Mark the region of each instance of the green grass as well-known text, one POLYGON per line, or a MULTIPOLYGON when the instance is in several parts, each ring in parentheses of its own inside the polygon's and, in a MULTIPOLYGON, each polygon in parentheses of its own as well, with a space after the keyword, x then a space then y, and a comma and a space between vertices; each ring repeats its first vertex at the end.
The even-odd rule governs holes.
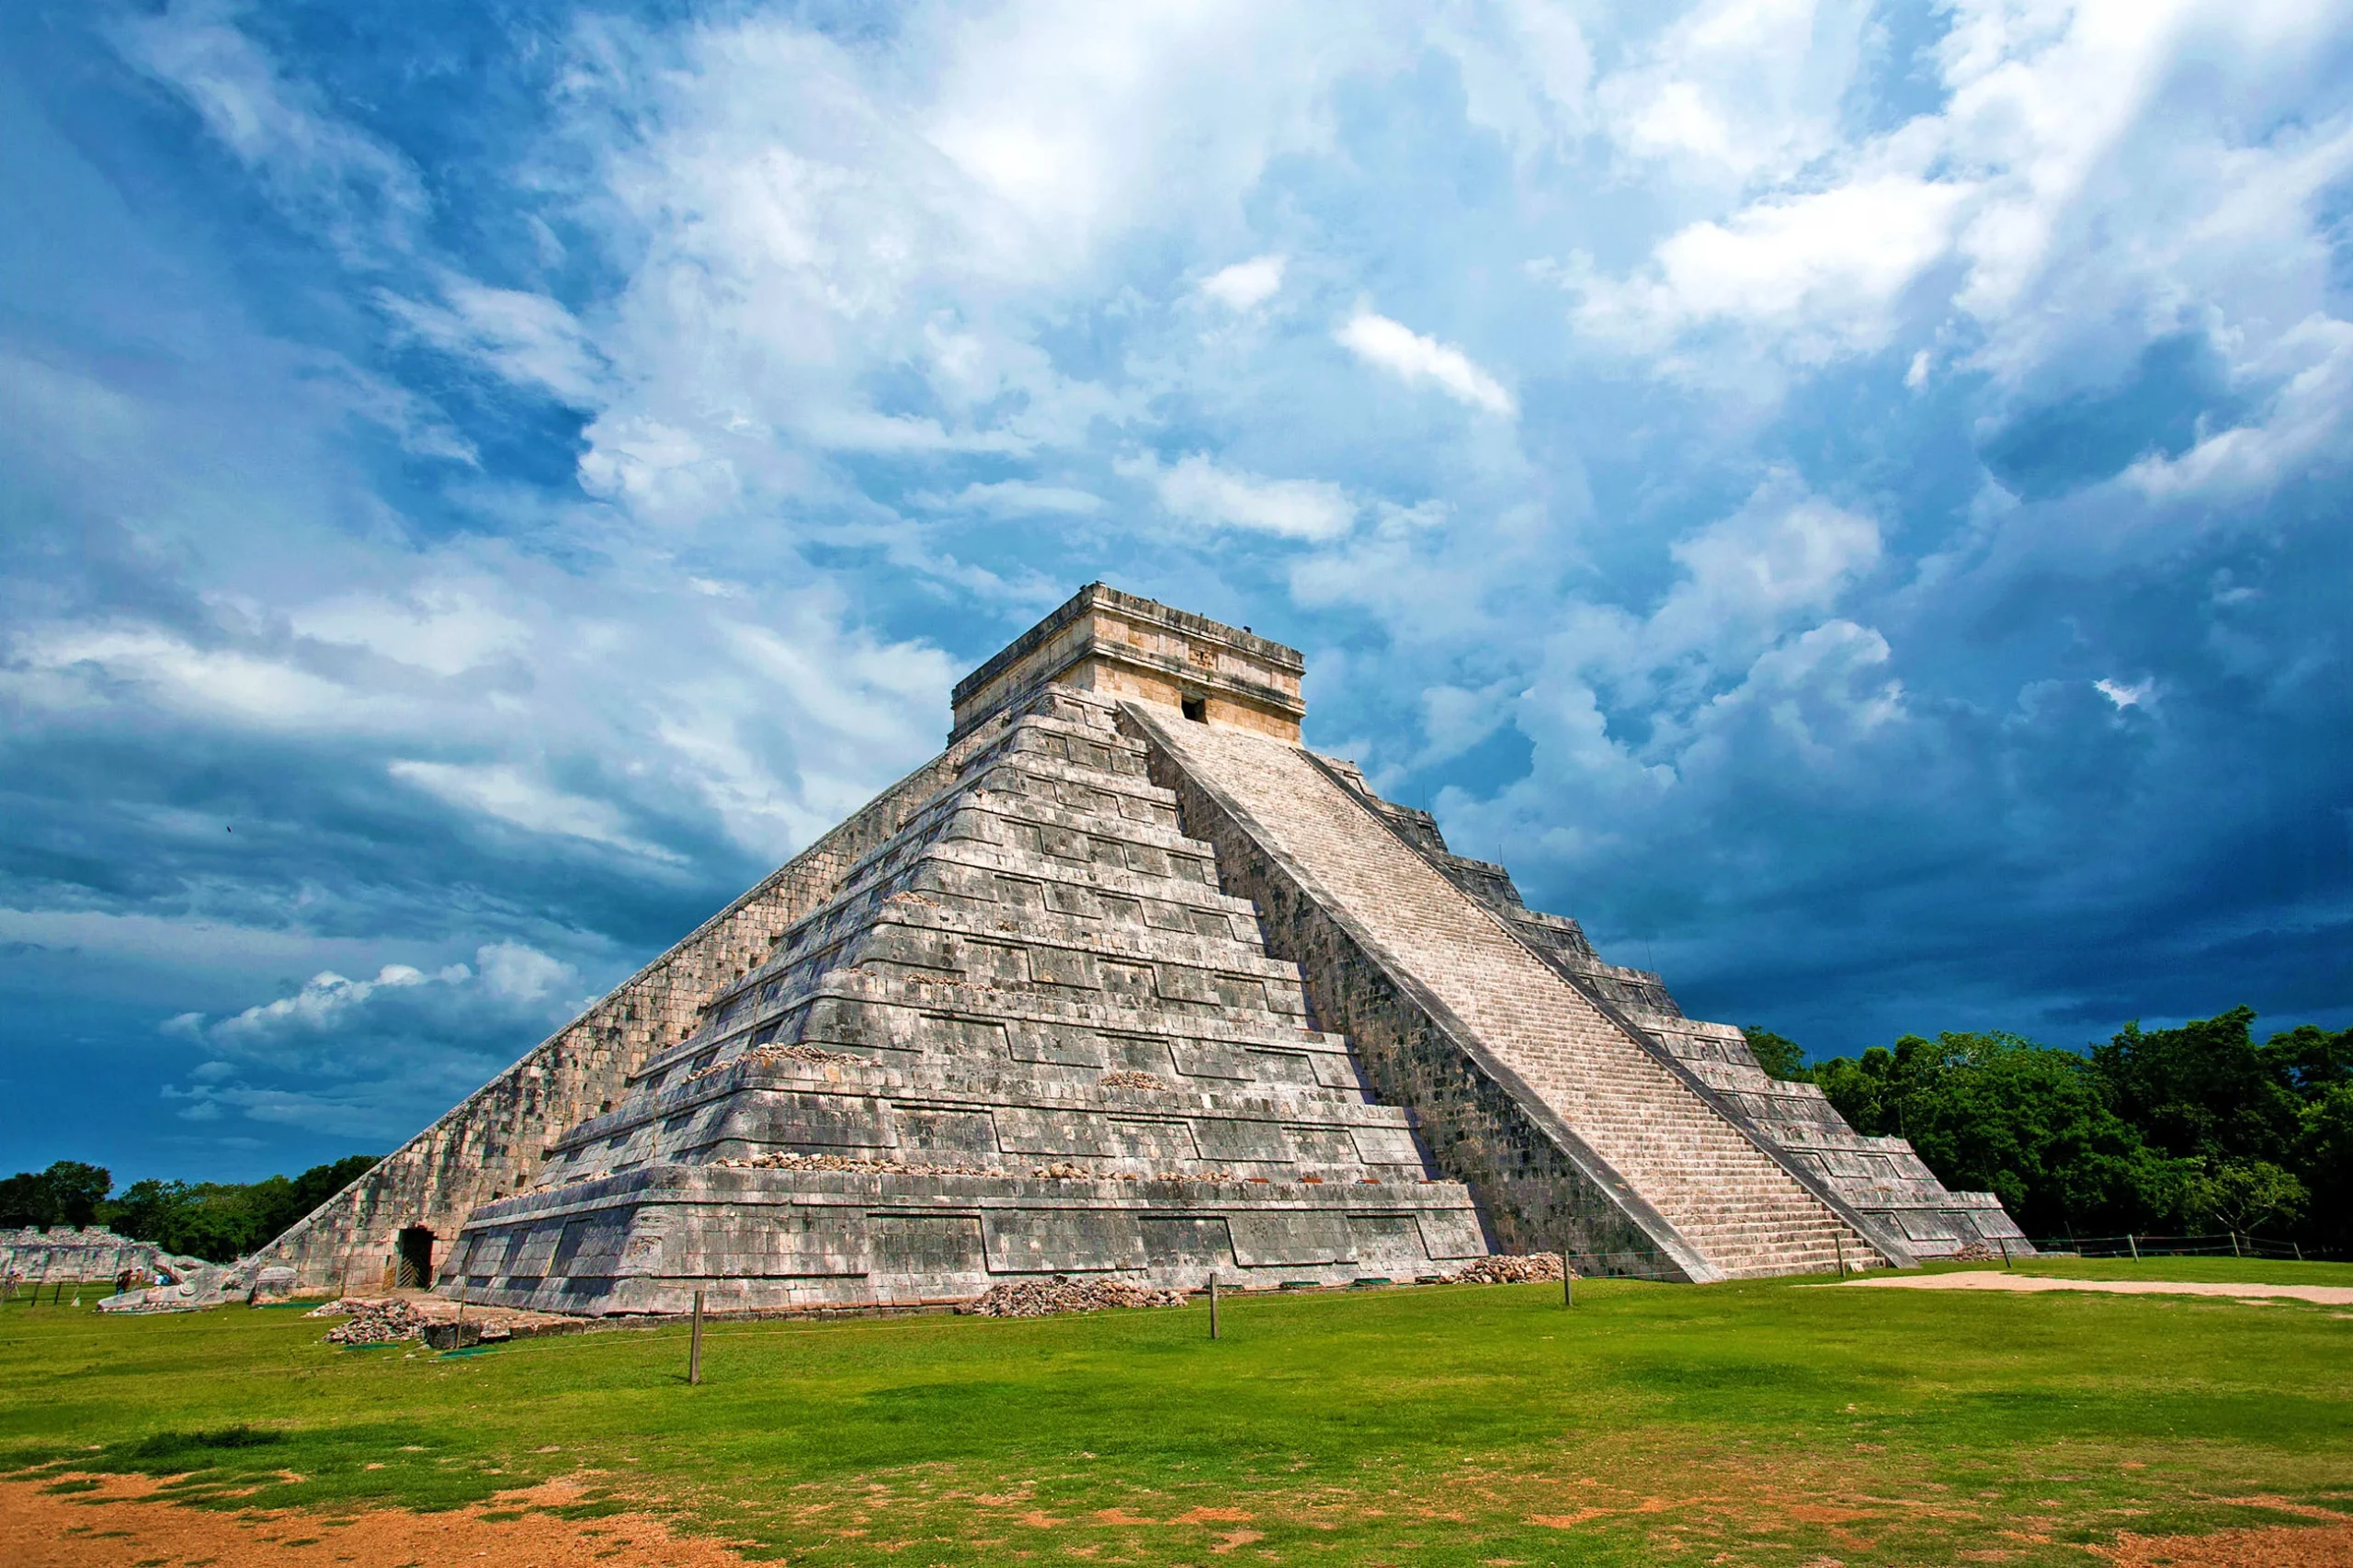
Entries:
MULTIPOLYGON (((1222 1546, 1243 1560, 1380 1564, 1702 1562, 1931 1563, 2001 1549, 2015 1562, 2083 1562, 2084 1541, 2301 1519, 2293 1510, 2353 1506, 2353 1317, 2327 1308, 2185 1298, 1839 1290, 1785 1280, 1695 1288, 1589 1281, 1565 1313, 1555 1287, 1460 1288, 1228 1299, 1223 1341, 1209 1343, 1202 1307, 1029 1322, 931 1318, 714 1324, 706 1334, 704 1386, 686 1386, 683 1327, 524 1342, 463 1358, 325 1346, 321 1322, 251 1310, 125 1321, 21 1302, 0 1312, 0 1464, 46 1474, 135 1471, 178 1477, 166 1490, 202 1506, 455 1508, 563 1476, 585 1486, 550 1509, 585 1518, 639 1506, 792 1562, 985 1563, 1074 1553, 1096 1562, 1201 1562, 1222 1546)), ((2353 1283, 2353 1267, 2206 1259, 2034 1266, 2085 1277, 2353 1283)))

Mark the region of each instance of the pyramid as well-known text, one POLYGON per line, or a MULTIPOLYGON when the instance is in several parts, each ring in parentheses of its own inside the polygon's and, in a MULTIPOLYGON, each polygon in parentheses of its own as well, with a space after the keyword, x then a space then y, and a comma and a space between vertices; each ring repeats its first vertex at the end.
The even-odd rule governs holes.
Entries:
POLYGON ((697 1288, 719 1309, 800 1308, 960 1301, 1008 1276, 1111 1273, 1194 1287, 1215 1269, 1230 1281, 1341 1283, 1436 1274, 1489 1250, 1468 1190, 1429 1170, 1404 1108, 1372 1102, 1344 1040, 1313 1026, 1296 968, 1267 957, 1252 906, 1222 892, 1208 847, 1181 833, 1172 792, 1150 783, 1143 745, 1120 733, 1115 705, 1089 694, 1051 687, 1026 699, 966 760, 956 782, 851 871, 840 894, 789 931, 767 961, 714 997, 699 1030, 641 1065, 620 1103, 555 1142, 541 1187, 472 1215, 440 1283, 468 1300, 594 1313, 674 1311, 697 1288))
POLYGON ((1813 1085, 1771 1080, 1733 1027, 1686 1018, 1655 974, 1604 962, 1574 920, 1529 909, 1505 868, 1453 855, 1429 815, 1381 799, 1355 765, 1301 745, 1302 657, 1279 642, 1093 584, 958 685, 948 747, 723 911, 265 1250, 314 1289, 406 1279, 474 1301, 590 1314, 679 1312, 697 1291, 732 1310, 848 1309, 961 1301, 999 1281, 1056 1274, 1244 1287, 1434 1278, 1489 1252, 1567 1251, 1580 1271, 1701 1281, 2026 1246, 1991 1195, 1947 1191, 1903 1140, 1858 1136, 1813 1085))

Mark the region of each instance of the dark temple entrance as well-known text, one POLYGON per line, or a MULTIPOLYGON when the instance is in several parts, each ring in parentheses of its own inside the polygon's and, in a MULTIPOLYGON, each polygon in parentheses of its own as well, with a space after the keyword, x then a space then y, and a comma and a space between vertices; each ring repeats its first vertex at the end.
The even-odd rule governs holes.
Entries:
POLYGON ((397 1235, 397 1259, 396 1288, 429 1289, 433 1282, 433 1252, 435 1233, 425 1226, 413 1226, 402 1229, 397 1235))

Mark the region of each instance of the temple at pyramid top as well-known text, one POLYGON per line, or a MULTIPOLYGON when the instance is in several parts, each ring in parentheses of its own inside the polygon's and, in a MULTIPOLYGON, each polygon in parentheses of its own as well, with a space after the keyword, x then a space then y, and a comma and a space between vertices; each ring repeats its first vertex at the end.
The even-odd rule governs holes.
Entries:
POLYGON ((1295 648, 1097 583, 1090 584, 954 687, 952 743, 1049 684, 1180 709, 1188 718, 1249 730, 1297 743, 1305 710, 1301 693, 1305 661, 1295 648))
POLYGON ((700 1294, 733 1310, 827 1310, 959 1301, 1001 1281, 1056 1273, 1251 1288, 1440 1278, 1484 1252, 1565 1252, 1579 1270, 1699 1282, 2024 1247, 1992 1195, 1947 1191, 1904 1139, 1859 1136, 1813 1085, 1768 1077, 1735 1027, 1686 1017, 1657 974, 1607 961, 1574 919, 1529 908, 1506 868, 1453 853, 1430 813, 1382 799, 1357 765, 1302 745, 1302 654, 1279 642, 1092 583, 957 685, 948 744, 357 1181, 267 1250, 314 1290, 406 1281, 483 1301, 588 1314, 678 1312, 700 1294))

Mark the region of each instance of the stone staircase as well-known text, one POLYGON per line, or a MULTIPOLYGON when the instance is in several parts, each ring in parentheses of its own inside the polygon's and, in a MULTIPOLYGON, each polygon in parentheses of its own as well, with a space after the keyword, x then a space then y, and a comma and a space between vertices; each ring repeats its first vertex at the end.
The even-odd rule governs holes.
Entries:
POLYGON ((1438 1000, 1703 1260, 1702 1273, 1738 1277, 1827 1269, 1886 1258, 1881 1249, 1635 1037, 1516 937, 1498 915, 1449 879, 1390 824, 1297 746, 1233 729, 1170 721, 1166 711, 1132 705, 1126 711, 1179 769, 1236 806, 1266 849, 1298 868, 1321 896, 1342 909, 1409 983, 1438 1000))

